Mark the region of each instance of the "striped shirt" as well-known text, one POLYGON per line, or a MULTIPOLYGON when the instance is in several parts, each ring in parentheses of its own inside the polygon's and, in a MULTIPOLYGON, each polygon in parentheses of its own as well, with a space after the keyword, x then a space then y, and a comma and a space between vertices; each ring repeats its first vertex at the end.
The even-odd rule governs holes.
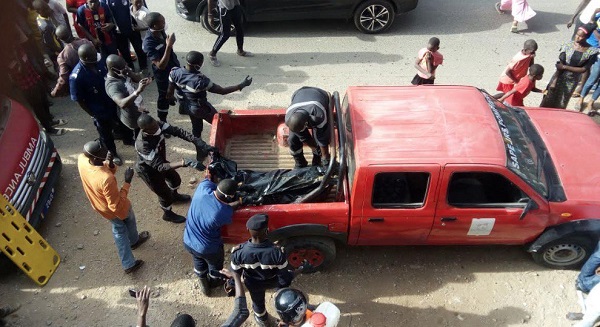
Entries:
POLYGON ((260 243, 252 243, 250 240, 245 243, 241 244, 232 251, 231 258, 231 268, 238 273, 243 272, 244 278, 256 281, 263 281, 270 280, 277 277, 280 271, 286 270, 288 263, 285 255, 282 249, 269 240, 266 240, 260 243))

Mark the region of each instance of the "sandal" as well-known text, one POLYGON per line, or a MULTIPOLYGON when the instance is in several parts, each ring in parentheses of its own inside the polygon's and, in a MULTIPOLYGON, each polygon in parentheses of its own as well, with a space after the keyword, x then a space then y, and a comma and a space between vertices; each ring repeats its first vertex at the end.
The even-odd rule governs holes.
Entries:
POLYGON ((125 273, 128 274, 129 274, 136 271, 137 270, 144 264, 144 261, 142 260, 136 260, 133 266, 129 268, 125 269, 125 273))
POLYGON ((59 129, 51 127, 45 131, 50 135, 55 136, 59 136, 63 135, 67 132, 66 129, 61 128, 59 129))
POLYGON ((496 2, 494 6, 496 10, 498 13, 499 14, 504 14, 506 13, 502 10, 500 8, 501 5, 500 2, 496 2))
POLYGON ((510 31, 512 33, 518 33, 518 27, 516 25, 512 25, 510 31))
POLYGON ((137 242, 132 245, 131 244, 131 249, 134 250, 147 241, 150 237, 150 233, 148 231, 144 231, 140 233, 139 232, 139 237, 137 242))
POLYGON ((575 92, 572 94, 572 98, 577 98, 581 97, 581 94, 579 92, 575 92))
POLYGON ((61 126, 66 124, 69 122, 65 119, 55 119, 51 121, 50 125, 53 127, 61 126))

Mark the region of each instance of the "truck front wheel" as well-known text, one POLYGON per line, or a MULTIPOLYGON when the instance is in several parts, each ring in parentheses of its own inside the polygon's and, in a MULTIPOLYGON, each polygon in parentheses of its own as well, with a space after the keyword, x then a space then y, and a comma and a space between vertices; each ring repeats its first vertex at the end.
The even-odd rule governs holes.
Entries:
POLYGON ((590 240, 581 236, 576 236, 572 237, 567 237, 550 242, 541 247, 538 252, 533 252, 532 255, 534 259, 538 264, 555 269, 578 269, 584 264, 593 251, 593 247, 590 240))
POLYGON ((321 237, 305 237, 301 238, 292 238, 285 241, 284 248, 288 262, 292 267, 296 268, 300 266, 305 259, 311 264, 313 268, 309 270, 305 270, 304 273, 313 273, 323 269, 330 265, 335 260, 336 252, 335 242, 329 238, 321 237))

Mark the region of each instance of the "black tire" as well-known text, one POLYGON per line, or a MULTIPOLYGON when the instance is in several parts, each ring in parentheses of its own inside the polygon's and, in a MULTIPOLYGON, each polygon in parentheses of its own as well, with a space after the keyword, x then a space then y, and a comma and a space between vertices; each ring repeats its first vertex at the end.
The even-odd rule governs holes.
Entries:
POLYGON ((313 273, 325 269, 335 260, 336 254, 336 249, 335 242, 331 239, 324 237, 301 237, 296 238, 292 238, 285 241, 284 248, 287 256, 288 262, 292 267, 297 268, 305 258, 312 265, 312 269, 303 270, 303 273, 313 273))
POLYGON ((354 14, 354 23, 357 29, 362 32, 368 34, 374 34, 386 31, 393 23, 395 16, 394 8, 391 3, 385 0, 368 0, 361 4, 356 10, 354 14))
POLYGON ((541 247, 538 252, 533 252, 532 255, 535 262, 544 266, 555 269, 578 269, 585 263, 594 250, 594 247, 590 239, 589 239, 584 236, 571 236, 550 242, 541 247))
MULTIPOLYGON (((208 23, 208 7, 204 6, 201 10, 198 10, 199 14, 199 18, 198 19, 206 30, 216 35, 220 34, 221 29, 221 25, 219 12, 217 8, 213 9, 213 19, 215 23, 214 27, 208 23)), ((235 27, 231 24, 231 35, 235 35, 236 31, 235 27)))

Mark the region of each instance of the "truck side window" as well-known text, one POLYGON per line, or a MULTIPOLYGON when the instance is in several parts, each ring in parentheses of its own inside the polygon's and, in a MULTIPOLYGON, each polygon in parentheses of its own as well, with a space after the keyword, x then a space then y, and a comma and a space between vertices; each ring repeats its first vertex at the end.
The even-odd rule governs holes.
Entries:
POLYGON ((496 173, 482 172, 457 172, 452 175, 448 189, 447 199, 449 204, 456 207, 519 207, 523 206, 528 198, 526 194, 510 181, 502 175, 496 173))
POLYGON ((375 208, 418 208, 423 207, 426 197, 430 176, 430 174, 425 172, 395 172, 391 173, 378 173, 375 177, 373 188, 372 205, 375 208))

